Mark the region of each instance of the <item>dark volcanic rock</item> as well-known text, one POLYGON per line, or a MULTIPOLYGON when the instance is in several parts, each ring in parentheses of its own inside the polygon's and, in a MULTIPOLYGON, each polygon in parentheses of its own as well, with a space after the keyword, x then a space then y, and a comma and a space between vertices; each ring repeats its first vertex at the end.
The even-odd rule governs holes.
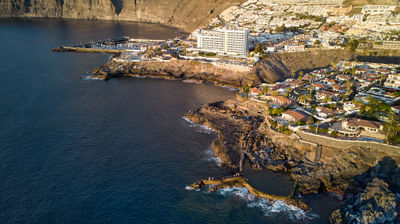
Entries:
POLYGON ((335 210, 332 214, 330 220, 331 223, 361 223, 363 224, 394 223, 397 214, 396 211, 396 200, 395 195, 389 189, 389 185, 384 181, 378 178, 374 178, 366 187, 363 192, 349 198, 341 209, 335 210))
POLYGON ((269 169, 275 171, 288 172, 296 184, 298 191, 303 194, 319 193, 323 192, 332 193, 339 199, 352 195, 356 195, 345 202, 350 206, 334 212, 331 219, 333 223, 356 223, 363 221, 370 223, 393 220, 396 208, 394 193, 399 193, 400 173, 398 165, 400 152, 396 151, 387 151, 371 147, 365 147, 350 145, 346 148, 324 146, 318 165, 309 160, 315 152, 315 146, 301 142, 293 135, 288 136, 277 132, 271 129, 267 118, 268 112, 267 104, 238 97, 226 101, 205 105, 196 111, 188 113, 186 117, 196 123, 212 127, 218 134, 218 139, 214 141, 213 148, 224 164, 232 168, 235 173, 240 166, 240 155, 242 151, 254 169, 269 169))

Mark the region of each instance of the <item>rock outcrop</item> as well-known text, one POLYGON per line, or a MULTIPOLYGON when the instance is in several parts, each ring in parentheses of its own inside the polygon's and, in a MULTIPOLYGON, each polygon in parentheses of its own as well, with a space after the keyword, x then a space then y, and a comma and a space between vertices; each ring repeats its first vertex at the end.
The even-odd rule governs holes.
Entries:
POLYGON ((159 23, 181 29, 185 31, 190 32, 199 27, 207 25, 210 20, 221 13, 230 6, 244 2, 246 0, 215 0, 209 1, 187 0, 183 1, 169 0, 73 0, 0 0, 0 17, 31 17, 81 19, 117 20, 122 21, 133 21, 159 23))
POLYGON ((261 79, 265 79, 264 82, 273 82, 277 80, 281 79, 281 77, 290 77, 292 74, 292 72, 297 72, 301 70, 305 71, 309 71, 318 68, 326 67, 338 62, 342 60, 349 60, 354 58, 359 54, 350 52, 351 51, 347 49, 339 50, 311 50, 303 52, 285 53, 280 53, 268 55, 256 66, 257 73, 261 79))
POLYGON ((311 208, 299 198, 288 196, 280 196, 268 194, 260 191, 254 188, 247 182, 245 178, 241 177, 230 177, 217 180, 202 180, 198 181, 191 185, 191 188, 196 189, 200 189, 205 186, 209 186, 209 191, 212 192, 219 190, 219 189, 236 187, 248 189, 249 193, 258 198, 262 198, 271 201, 282 201, 290 205, 295 206, 304 210, 308 210, 311 208))
MULTIPOLYGON (((243 158, 249 159, 253 169, 266 169, 289 173, 297 186, 298 193, 308 194, 325 192, 339 198, 344 198, 350 195, 356 195, 366 189, 372 189, 377 184, 367 187, 367 183, 372 182, 377 178, 386 183, 385 187, 394 193, 400 193, 400 170, 399 166, 400 152, 396 151, 386 151, 371 147, 352 146, 344 147, 329 147, 323 146, 320 160, 316 163, 311 159, 315 157, 316 147, 306 142, 302 142, 294 135, 285 135, 273 130, 267 117, 268 109, 264 103, 253 101, 238 96, 233 99, 206 105, 195 111, 189 112, 186 117, 196 123, 208 126, 215 130, 219 135, 212 145, 216 155, 222 160, 223 164, 232 169, 232 173, 237 173, 240 169, 243 158)), ((379 211, 379 206, 371 209, 371 215, 375 212, 379 211)), ((390 201, 392 201, 392 194, 390 194, 390 201)))
POLYGON ((389 185, 384 181, 378 178, 374 178, 366 187, 363 191, 347 199, 345 205, 340 209, 335 210, 332 214, 329 222, 333 224, 346 223, 374 224, 383 223, 393 223, 397 215, 396 208, 396 195, 389 189, 389 185))
POLYGON ((216 66, 206 63, 201 63, 197 61, 179 60, 168 62, 126 62, 112 59, 107 63, 94 71, 94 73, 100 71, 108 73, 110 77, 127 76, 141 76, 162 78, 169 79, 177 79, 202 81, 216 83, 214 84, 236 87, 240 87, 247 84, 252 84, 256 85, 265 82, 274 82, 282 80, 291 76, 292 72, 296 72, 302 70, 311 70, 320 67, 326 67, 341 60, 348 60, 358 55, 346 50, 313 50, 313 51, 290 53, 286 53, 269 55, 264 59, 256 63, 254 67, 248 70, 232 67, 216 66))
POLYGON ((246 70, 219 66, 215 66, 211 64, 201 63, 197 61, 179 60, 168 62, 126 62, 111 60, 108 63, 93 71, 94 76, 102 78, 104 73, 108 73, 108 77, 117 77, 121 76, 136 77, 138 76, 143 77, 168 79, 185 80, 200 82, 208 82, 219 85, 234 87, 240 87, 247 84, 260 84, 261 82, 253 70, 246 70))

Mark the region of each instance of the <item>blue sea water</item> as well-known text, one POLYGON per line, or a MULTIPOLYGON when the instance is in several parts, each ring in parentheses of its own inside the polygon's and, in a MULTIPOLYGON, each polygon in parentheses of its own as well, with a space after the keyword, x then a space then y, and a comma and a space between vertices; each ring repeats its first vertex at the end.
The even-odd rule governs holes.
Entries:
MULTIPOLYGON (((197 180, 209 177, 226 175, 227 171, 218 166, 209 149, 215 134, 187 122, 182 118, 185 113, 204 104, 232 97, 235 92, 219 87, 161 80, 120 78, 108 81, 74 80, 108 60, 109 55, 98 54, 54 53, 49 50, 54 47, 86 41, 118 37, 125 35, 141 38, 165 39, 178 35, 174 30, 155 24, 43 20, 21 20, 17 21, 2 20, 0 26, 0 223, 313 223, 327 223, 328 213, 338 204, 325 197, 312 196, 309 200, 313 208, 312 212, 307 213, 282 204, 273 204, 252 198, 242 189, 229 189, 215 193, 191 191, 187 186, 197 180)), ((287 176, 270 172, 254 172, 247 167, 246 173, 253 185, 270 193, 285 194, 291 191, 291 182, 287 176)))

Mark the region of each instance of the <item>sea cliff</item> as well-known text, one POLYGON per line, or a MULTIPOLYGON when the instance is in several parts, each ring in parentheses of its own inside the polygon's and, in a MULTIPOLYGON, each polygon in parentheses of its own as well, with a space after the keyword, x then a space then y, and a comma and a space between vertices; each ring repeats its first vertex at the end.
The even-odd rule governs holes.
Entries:
POLYGON ((111 59, 108 63, 92 71, 93 76, 102 79, 106 79, 114 77, 119 77, 123 76, 128 77, 139 77, 158 78, 178 80, 187 80, 197 82, 208 82, 217 85, 232 87, 240 87, 246 84, 260 84, 260 80, 253 69, 247 70, 213 65, 208 63, 202 63, 197 61, 183 60, 178 60, 167 62, 136 62, 120 61, 111 59))
POLYGON ((159 23, 181 29, 185 31, 190 32, 199 27, 204 26, 213 18, 214 18, 230 6, 244 2, 244 0, 221 0, 205 1, 189 0, 185 1, 163 0, 72 0, 0 0, 0 17, 15 17, 22 18, 26 17, 31 18, 52 18, 75 19, 130 21, 159 23))
POLYGON ((328 66, 341 60, 346 60, 353 59, 360 55, 359 53, 352 53, 347 49, 342 50, 313 50, 304 52, 290 53, 283 53, 268 55, 257 63, 252 68, 246 69, 242 69, 233 67, 217 66, 210 63, 202 63, 198 61, 188 60, 177 60, 165 62, 147 62, 125 61, 118 60, 118 57, 114 57, 107 63, 92 71, 93 76, 100 79, 106 79, 114 77, 127 76, 133 77, 137 76, 155 78, 186 80, 190 80, 200 82, 210 82, 215 84, 239 88, 247 84, 252 84, 257 85, 266 82, 274 82, 283 80, 291 76, 294 72, 311 70, 315 68, 328 66))

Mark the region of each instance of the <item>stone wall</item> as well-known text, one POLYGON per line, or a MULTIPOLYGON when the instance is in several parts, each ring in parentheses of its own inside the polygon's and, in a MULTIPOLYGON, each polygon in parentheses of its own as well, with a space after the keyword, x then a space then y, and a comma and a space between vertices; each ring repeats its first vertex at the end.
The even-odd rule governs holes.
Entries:
POLYGON ((367 147, 375 149, 378 151, 388 153, 394 154, 398 154, 400 157, 400 147, 396 146, 389 145, 381 143, 360 141, 346 140, 337 139, 329 137, 318 135, 312 133, 308 133, 303 131, 297 131, 296 134, 303 140, 311 142, 314 142, 326 147, 344 148, 348 148, 356 146, 363 147, 367 147))

